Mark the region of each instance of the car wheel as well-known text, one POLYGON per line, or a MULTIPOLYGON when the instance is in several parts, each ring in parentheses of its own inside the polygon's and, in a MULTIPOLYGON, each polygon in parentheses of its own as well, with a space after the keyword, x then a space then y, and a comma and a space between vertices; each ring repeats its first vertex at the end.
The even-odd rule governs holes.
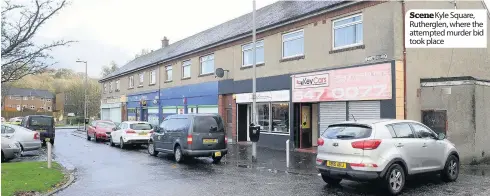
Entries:
POLYGON ((53 147, 54 145, 54 138, 50 139, 50 142, 53 147))
POLYGON ((174 152, 174 156, 177 163, 181 163, 183 160, 184 159, 183 156, 181 149, 181 147, 180 146, 176 146, 174 152))
POLYGON ((95 143, 99 142, 99 140, 96 135, 94 135, 94 139, 95 143))
POLYGON ((157 156, 159 152, 155 150, 155 146, 154 146, 153 142, 149 142, 148 147, 148 153, 152 156, 157 156))
POLYGON ((126 145, 125 145, 123 140, 121 136, 120 140, 119 145, 121 149, 125 149, 126 145))
POLYGON ((385 182, 384 183, 386 187, 390 194, 395 195, 399 194, 402 190, 404 188, 405 180, 405 174, 403 168, 398 164, 395 164, 391 165, 387 172, 384 180, 385 182))
POLYGON ((1 162, 5 162, 6 160, 5 156, 4 155, 3 151, 1 151, 1 162))
POLYGON ((114 147, 115 145, 115 144, 112 139, 111 137, 110 140, 110 146, 114 147))
POLYGON ((450 155, 447 160, 444 168, 441 173, 441 177, 443 181, 447 182, 451 182, 456 181, 459 175, 459 160, 456 156, 452 155, 450 155))
POLYGON ((325 182, 330 185, 339 185, 342 180, 341 178, 333 178, 325 174, 321 174, 321 176, 324 182, 325 182))
POLYGON ((90 141, 91 139, 91 138, 88 133, 87 131, 87 140, 90 141))

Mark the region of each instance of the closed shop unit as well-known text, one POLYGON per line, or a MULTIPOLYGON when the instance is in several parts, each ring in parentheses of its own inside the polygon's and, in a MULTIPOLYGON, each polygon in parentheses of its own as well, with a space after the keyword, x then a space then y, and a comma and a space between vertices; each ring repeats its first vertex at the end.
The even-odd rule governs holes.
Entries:
POLYGON ((121 107, 113 107, 115 108, 110 108, 110 117, 109 119, 114 122, 119 122, 120 124, 121 120, 121 107))
POLYGON ((320 109, 319 110, 319 129, 320 133, 321 133, 326 130, 329 125, 338 122, 345 121, 346 119, 347 109, 346 102, 323 102, 319 104, 320 109))
POLYGON ((331 124, 349 120, 358 120, 388 118, 395 118, 395 109, 394 93, 392 83, 394 80, 392 72, 394 64, 393 62, 336 69, 311 73, 292 75, 292 102, 294 102, 294 114, 293 121, 295 146, 302 148, 309 148, 316 145, 316 140, 331 124), (310 112, 315 110, 318 106, 318 118, 313 118, 309 115, 317 115, 310 112), (382 115, 383 106, 382 101, 386 109, 384 115, 382 115))
POLYGON ((102 108, 101 111, 101 120, 110 120, 110 108, 102 108))
POLYGON ((353 102, 348 102, 348 119, 351 120, 357 120, 376 119, 380 119, 380 101, 351 101, 353 102))

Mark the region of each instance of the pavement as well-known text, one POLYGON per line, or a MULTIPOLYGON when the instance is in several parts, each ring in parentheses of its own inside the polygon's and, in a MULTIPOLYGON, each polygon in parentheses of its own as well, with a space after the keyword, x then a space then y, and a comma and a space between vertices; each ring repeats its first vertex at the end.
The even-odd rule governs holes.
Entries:
MULTIPOLYGON (((250 160, 249 146, 237 145, 230 145, 230 153, 223 159, 221 164, 212 164, 210 158, 188 159, 182 164, 176 164, 170 155, 160 153, 158 157, 153 157, 148 155, 145 148, 135 148, 124 150, 110 146, 106 143, 97 143, 93 141, 87 141, 84 133, 75 130, 61 129, 57 131, 57 138, 54 150, 55 155, 72 164, 77 168, 75 172, 76 181, 66 189, 56 194, 61 196, 120 195, 193 195, 278 195, 282 196, 293 195, 382 195, 380 188, 370 183, 360 183, 346 180, 342 181, 340 187, 333 187, 325 184, 312 168, 314 164, 312 154, 301 153, 295 152, 291 154, 291 168, 285 169, 285 152, 258 148, 258 162, 253 164, 250 160)), ((402 195, 425 195, 430 196, 465 195, 490 195, 490 167, 486 166, 478 167, 463 167, 457 182, 449 183, 442 182, 438 176, 418 176, 408 181, 402 195)))

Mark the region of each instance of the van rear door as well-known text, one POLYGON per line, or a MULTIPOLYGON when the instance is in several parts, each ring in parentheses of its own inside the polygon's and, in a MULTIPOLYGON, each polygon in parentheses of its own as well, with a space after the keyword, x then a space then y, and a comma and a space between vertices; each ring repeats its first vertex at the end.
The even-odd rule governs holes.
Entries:
POLYGON ((29 116, 29 118, 26 127, 27 128, 34 131, 38 131, 41 135, 43 137, 54 137, 55 135, 54 121, 53 117, 49 116, 29 116))
POLYGON ((226 148, 225 137, 225 130, 222 118, 218 116, 194 116, 194 122, 192 131, 191 136, 192 134, 192 142, 191 149, 196 150, 221 150, 226 148))

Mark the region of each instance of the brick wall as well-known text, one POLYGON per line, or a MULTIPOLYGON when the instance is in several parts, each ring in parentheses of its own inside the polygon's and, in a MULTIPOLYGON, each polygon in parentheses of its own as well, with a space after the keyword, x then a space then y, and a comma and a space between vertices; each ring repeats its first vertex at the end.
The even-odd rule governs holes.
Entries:
MULTIPOLYGON (((219 95, 218 100, 218 107, 219 113, 222 117, 226 124, 227 128, 228 135, 229 134, 231 133, 231 137, 235 142, 237 137, 236 123, 237 125, 236 118, 236 103, 234 99, 233 100, 233 95, 229 94, 230 95, 219 95), (231 108, 231 114, 232 112, 231 119, 231 128, 229 125, 228 127, 229 117, 227 114, 227 109, 230 110, 231 108), (230 130, 228 130, 228 129, 232 129, 230 130)), ((230 135, 227 136, 230 137, 230 135)))

